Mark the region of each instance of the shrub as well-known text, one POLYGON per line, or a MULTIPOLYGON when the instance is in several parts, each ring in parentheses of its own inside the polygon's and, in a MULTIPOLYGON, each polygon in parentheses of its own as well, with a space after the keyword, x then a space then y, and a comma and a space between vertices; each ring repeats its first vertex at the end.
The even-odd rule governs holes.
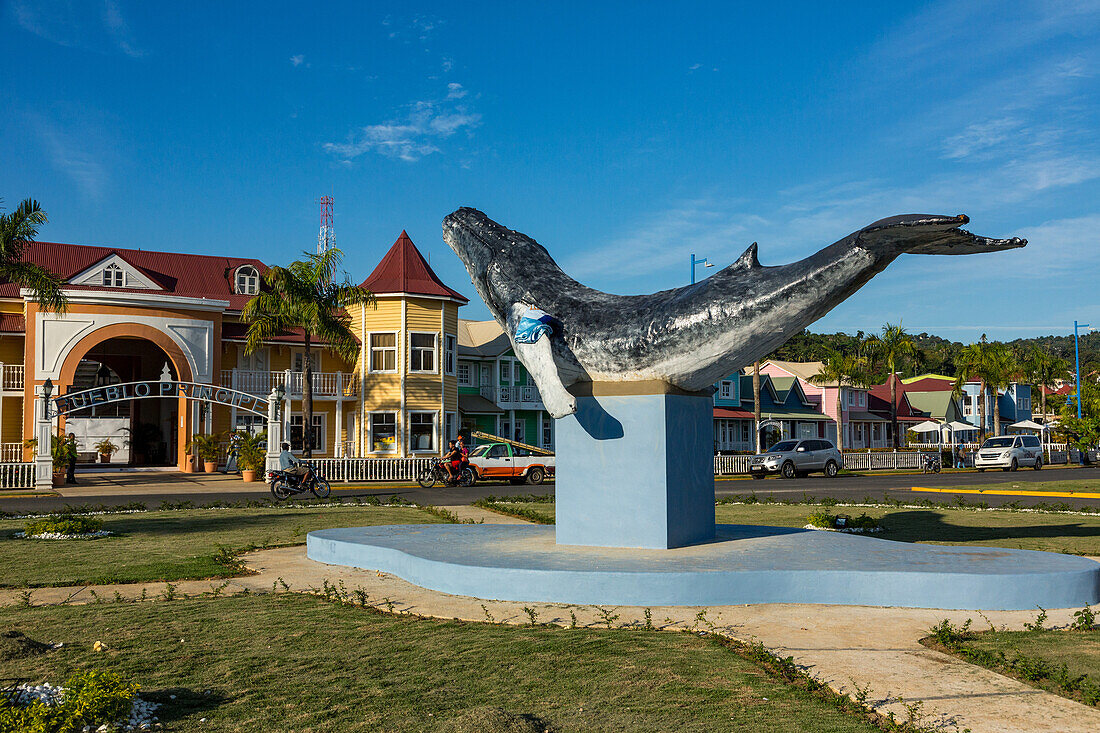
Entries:
POLYGON ((54 706, 36 700, 23 704, 17 689, 0 690, 0 733, 52 733, 56 731, 80 731, 86 726, 96 727, 127 719, 138 687, 113 673, 93 670, 74 674, 64 685, 64 693, 54 706))
POLYGON ((819 510, 812 513, 808 516, 807 521, 812 526, 824 528, 835 528, 836 515, 823 510, 819 510))
POLYGON ((972 622, 970 618, 961 626, 952 625, 949 620, 945 618, 941 622, 930 629, 930 633, 937 642, 943 646, 951 648, 970 638, 971 633, 969 630, 972 622))
POLYGON ((55 533, 68 535, 85 534, 93 533, 101 530, 103 525, 102 520, 97 518, 69 515, 63 515, 56 517, 47 517, 30 521, 25 524, 24 530, 27 536, 55 533))
POLYGON ((1073 614, 1074 620, 1071 625, 1071 629, 1086 631, 1092 629, 1095 624, 1096 618, 1095 613, 1086 602, 1085 607, 1073 614))

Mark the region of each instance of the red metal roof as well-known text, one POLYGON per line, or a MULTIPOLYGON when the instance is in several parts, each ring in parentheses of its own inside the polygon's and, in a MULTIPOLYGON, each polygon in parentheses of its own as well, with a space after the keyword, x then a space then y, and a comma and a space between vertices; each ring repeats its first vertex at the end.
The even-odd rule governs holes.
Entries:
POLYGON ((464 304, 469 300, 456 291, 444 285, 425 260, 404 230, 371 274, 360 286, 377 294, 401 293, 429 295, 454 299, 464 304))
POLYGON ((919 392, 928 392, 953 391, 954 387, 954 382, 950 380, 946 380, 929 377, 921 379, 905 384, 899 381, 899 385, 904 385, 906 391, 919 392))
POLYGON ((731 418, 742 419, 754 419, 755 416, 753 412, 734 408, 713 407, 713 417, 727 419, 731 418))
MULTIPOLYGON (((176 296, 213 299, 229 301, 231 310, 240 310, 251 296, 235 294, 234 274, 237 268, 247 264, 255 267, 261 276, 269 270, 265 264, 257 259, 148 251, 96 246, 45 242, 31 242, 25 246, 23 259, 53 271, 65 281, 112 255, 117 255, 154 281, 163 291, 136 291, 150 293, 162 292, 176 296)), ((96 291, 135 292, 134 288, 114 288, 66 284, 67 289, 96 291)), ((19 298, 19 285, 4 281, 0 286, 0 298, 19 298)))
MULTIPOLYGON (((882 403, 881 407, 870 408, 871 401, 869 399, 869 409, 883 409, 889 412, 890 398, 890 380, 896 380, 897 410, 898 419, 918 417, 904 394, 908 391, 920 392, 925 391, 934 391, 936 390, 915 389, 913 385, 907 385, 896 375, 891 375, 884 384, 871 387, 868 391, 869 395, 877 399, 882 403)), ((920 420, 928 419, 921 413, 920 420)))
POLYGON ((25 317, 21 314, 0 314, 0 333, 25 333, 26 328, 25 317))

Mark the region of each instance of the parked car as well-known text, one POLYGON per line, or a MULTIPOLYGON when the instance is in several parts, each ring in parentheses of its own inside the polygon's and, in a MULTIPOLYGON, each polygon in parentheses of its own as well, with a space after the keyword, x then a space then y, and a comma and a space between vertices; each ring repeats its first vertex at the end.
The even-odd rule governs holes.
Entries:
POLYGON ((516 483, 523 481, 534 485, 541 484, 547 476, 552 476, 555 472, 555 457, 551 455, 540 455, 529 449, 501 442, 479 445, 469 454, 469 461, 479 480, 498 479, 506 479, 516 483))
POLYGON ((753 457, 750 466, 750 473, 754 479, 761 479, 772 473, 780 473, 785 479, 820 471, 827 477, 835 477, 843 464, 843 458, 840 452, 830 441, 821 439, 782 440, 773 445, 766 453, 753 457))
POLYGON ((1043 465, 1043 450, 1038 437, 1029 435, 995 437, 987 439, 977 451, 974 458, 974 465, 980 473, 987 468, 1000 468, 1005 471, 1015 471, 1020 466, 1030 466, 1039 471, 1043 465))

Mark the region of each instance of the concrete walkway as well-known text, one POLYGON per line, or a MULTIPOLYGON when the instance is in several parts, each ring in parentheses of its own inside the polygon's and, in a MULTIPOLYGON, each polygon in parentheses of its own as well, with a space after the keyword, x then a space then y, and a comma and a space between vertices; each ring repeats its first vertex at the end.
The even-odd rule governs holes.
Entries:
MULTIPOLYGON (((651 607, 653 625, 667 630, 704 629, 746 641, 759 641, 780 656, 788 656, 838 692, 854 695, 856 688, 869 688, 868 702, 882 712, 893 711, 902 721, 908 717, 903 702, 921 702, 922 724, 949 730, 973 729, 974 733, 1018 731, 1047 731, 1065 733, 1092 733, 1100 729, 1100 711, 930 650, 917 643, 932 625, 947 617, 955 624, 973 618, 976 629, 986 626, 976 612, 888 608, 774 604, 714 607, 651 607)), ((603 627, 603 615, 598 607, 505 602, 455 596, 419 588, 394 576, 339 566, 326 566, 306 559, 304 546, 249 553, 244 559, 255 574, 223 581, 185 581, 175 584, 176 594, 258 592, 318 590, 326 581, 367 592, 368 602, 381 609, 437 617, 514 624, 529 623, 525 605, 533 609, 539 622, 570 626, 573 613, 579 626, 603 627)), ((108 586, 34 589, 31 593, 32 605, 92 602, 92 591, 102 599, 160 597, 167 591, 165 582, 108 586)), ((615 616, 612 626, 642 626, 645 608, 616 606, 605 610, 615 616)), ((1034 618, 1034 612, 989 612, 985 614, 996 626, 1017 629, 1034 618)), ((473 507, 443 507, 473 521, 523 523, 473 507)), ((1068 625, 1075 609, 1051 610, 1048 625, 1068 625)), ((20 602, 21 590, 2 590, 0 603, 20 602)))

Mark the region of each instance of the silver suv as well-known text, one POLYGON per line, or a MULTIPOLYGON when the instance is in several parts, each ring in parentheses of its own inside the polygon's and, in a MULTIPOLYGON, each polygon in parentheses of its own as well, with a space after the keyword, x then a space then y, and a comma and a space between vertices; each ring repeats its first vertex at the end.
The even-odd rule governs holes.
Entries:
POLYGON ((1030 466, 1039 471, 1043 465, 1043 450, 1038 437, 1030 435, 996 437, 987 439, 978 450, 974 459, 974 466, 980 472, 988 468, 1000 468, 1005 471, 1015 471, 1020 466, 1030 466))
POLYGON ((761 479, 771 473, 779 473, 785 478, 792 478, 821 470, 826 477, 835 477, 843 464, 843 459, 841 454, 830 441, 819 439, 803 439, 801 440, 786 440, 775 443, 766 453, 752 457, 750 465, 750 473, 754 479, 761 479))

